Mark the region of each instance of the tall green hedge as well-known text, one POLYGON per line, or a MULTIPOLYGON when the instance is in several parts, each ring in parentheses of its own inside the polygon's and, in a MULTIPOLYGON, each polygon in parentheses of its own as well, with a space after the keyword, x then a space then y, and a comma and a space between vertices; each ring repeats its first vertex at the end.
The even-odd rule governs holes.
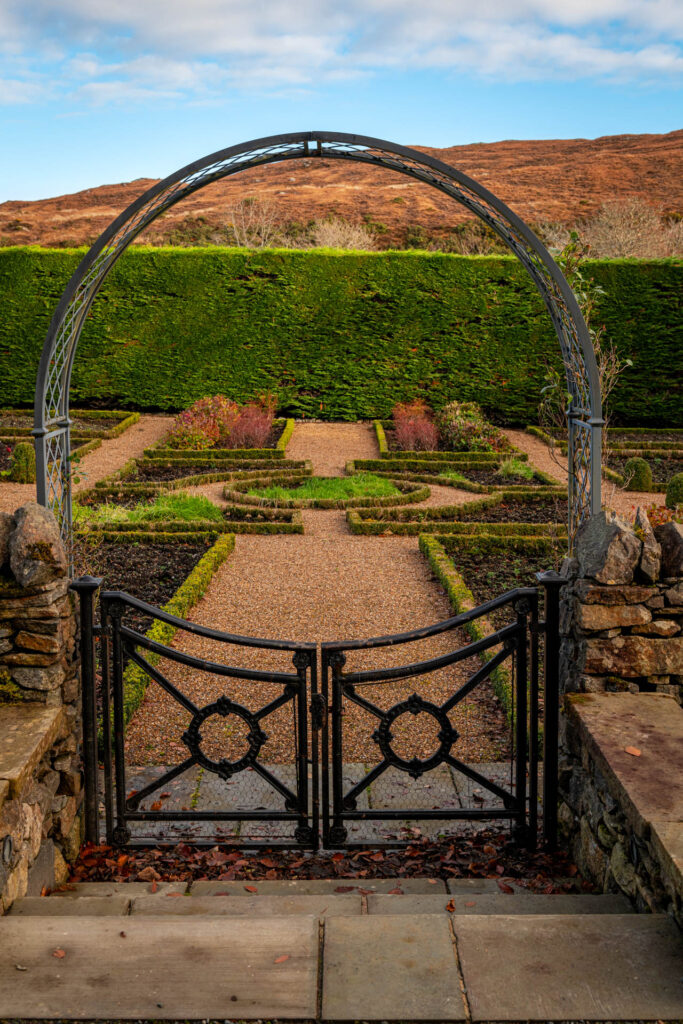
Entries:
MULTIPOLYGON (((329 251, 133 248, 117 263, 92 308, 76 358, 72 388, 72 403, 146 409, 178 410, 204 394, 220 392, 242 401, 268 388, 281 394, 281 414, 346 420, 388 416, 394 402, 422 395, 436 407, 453 398, 478 400, 495 420, 519 425, 535 420, 546 361, 558 359, 557 345, 545 308, 521 265, 513 257, 463 257, 439 253, 405 252, 364 253, 329 251)), ((683 261, 595 261, 589 270, 607 292, 600 311, 621 354, 633 361, 611 403, 615 421, 631 424, 683 424, 680 364, 683 341, 683 261)), ((0 406, 31 405, 38 359, 50 316, 84 250, 50 250, 28 247, 0 249, 0 406)))

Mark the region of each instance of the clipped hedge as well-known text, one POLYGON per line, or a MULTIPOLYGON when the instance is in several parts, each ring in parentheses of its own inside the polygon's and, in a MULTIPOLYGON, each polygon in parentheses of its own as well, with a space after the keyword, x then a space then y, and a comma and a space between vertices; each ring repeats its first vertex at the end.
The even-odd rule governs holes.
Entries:
MULTIPOLYGON (((388 417, 395 402, 423 396, 437 409, 453 398, 477 401, 494 421, 520 425, 535 420, 547 359, 559 366, 559 349, 547 310, 524 269, 513 256, 466 257, 443 253, 157 248, 132 247, 112 270, 90 311, 74 370, 71 401, 126 408, 181 410, 201 396, 220 392, 241 403, 269 388, 279 393, 283 415, 348 420, 388 417)), ((682 381, 671 372, 681 354, 683 261, 676 259, 657 261, 592 261, 584 268, 605 291, 596 317, 604 321, 620 356, 634 360, 611 398, 613 423, 683 424, 682 381)), ((0 249, 0 358, 4 370, 0 384, 0 405, 31 405, 41 348, 53 310, 84 251, 10 247, 0 249)))
POLYGON ((118 539, 118 535, 125 535, 126 540, 132 533, 139 539, 155 541, 158 534, 168 535, 170 543, 180 535, 185 539, 190 533, 193 538, 205 538, 216 539, 221 533, 244 534, 302 534, 304 530, 302 513, 297 510, 254 509, 250 507, 229 506, 224 509, 225 517, 224 521, 206 520, 160 520, 104 523, 96 522, 82 527, 77 535, 85 540, 95 538, 109 540, 118 539))
MULTIPOLYGON (((70 414, 72 418, 91 420, 95 426, 86 429, 80 428, 75 424, 70 433, 72 438, 89 438, 112 439, 119 436, 140 419, 140 414, 114 410, 93 410, 71 409, 70 414), (97 426, 97 420, 114 418, 120 420, 114 426, 107 428, 97 426)), ((9 436, 30 436, 33 430, 32 415, 27 409, 1 409, 0 414, 0 433, 9 436), (24 427, 17 427, 5 426, 3 422, 4 418, 13 415, 30 416, 31 424, 24 427)))
POLYGON ((422 533, 438 533, 468 536, 488 535, 501 537, 538 536, 548 535, 553 537, 562 536, 566 543, 567 533, 558 528, 556 524, 541 524, 514 522, 507 523, 461 522, 457 520, 457 507, 444 506, 424 509, 397 509, 384 512, 374 510, 350 509, 345 513, 350 533, 358 535, 418 535, 422 533))

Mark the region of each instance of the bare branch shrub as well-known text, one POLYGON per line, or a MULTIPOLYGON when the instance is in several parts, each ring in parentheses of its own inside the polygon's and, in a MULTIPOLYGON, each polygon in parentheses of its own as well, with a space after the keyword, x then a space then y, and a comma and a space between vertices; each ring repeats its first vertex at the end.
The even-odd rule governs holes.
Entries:
POLYGON ((316 221, 311 230, 312 247, 319 247, 358 250, 374 250, 376 246, 376 241, 373 233, 364 225, 350 222, 340 218, 330 218, 316 221))
POLYGON ((595 216, 580 223, 577 228, 583 242, 590 247, 592 257, 663 258, 683 253, 683 230, 679 222, 665 219, 660 213, 641 198, 635 197, 628 199, 605 203, 595 216))
POLYGON ((249 197, 239 201, 229 209, 229 216, 236 246, 251 248, 263 248, 277 244, 277 233, 276 210, 272 203, 249 197))

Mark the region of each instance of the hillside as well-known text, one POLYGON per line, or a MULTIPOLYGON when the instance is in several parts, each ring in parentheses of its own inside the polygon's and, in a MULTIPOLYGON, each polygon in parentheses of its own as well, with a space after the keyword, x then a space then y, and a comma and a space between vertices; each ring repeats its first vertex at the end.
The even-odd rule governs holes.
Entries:
MULTIPOLYGON (((586 140, 510 141, 435 149, 415 147, 461 169, 493 191, 529 222, 559 221, 568 224, 596 211, 605 201, 639 195, 666 213, 683 213, 683 130, 661 135, 625 135, 586 140)), ((401 243, 407 226, 419 225, 438 234, 468 217, 464 210, 433 189, 392 172, 334 160, 304 159, 252 170, 210 186, 183 202, 138 240, 163 242, 177 225, 188 218, 202 218, 218 228, 226 223, 232 203, 253 195, 272 204, 277 222, 306 222, 332 213, 353 221, 367 219, 384 226, 382 244, 401 243)), ((155 179, 139 179, 129 183, 104 185, 72 194, 34 202, 10 201, 0 204, 0 238, 4 244, 77 245, 91 243, 116 215, 153 183, 155 179)))

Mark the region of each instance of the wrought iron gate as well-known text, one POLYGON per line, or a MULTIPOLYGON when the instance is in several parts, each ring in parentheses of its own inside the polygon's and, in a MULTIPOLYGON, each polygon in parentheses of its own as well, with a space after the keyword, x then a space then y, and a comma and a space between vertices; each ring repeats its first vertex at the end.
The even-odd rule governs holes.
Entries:
POLYGON ((517 840, 533 847, 537 838, 539 795, 539 637, 544 636, 545 664, 543 687, 543 830, 546 843, 555 842, 557 789, 558 641, 558 596, 562 578, 552 572, 538 575, 546 593, 545 620, 538 619, 539 591, 520 587, 474 609, 424 629, 361 641, 322 643, 322 690, 318 690, 316 644, 246 637, 217 631, 169 614, 120 591, 99 594, 99 623, 95 622, 96 597, 102 580, 84 576, 72 585, 80 597, 86 838, 99 842, 101 818, 107 842, 116 845, 147 845, 160 842, 222 843, 244 847, 359 847, 401 843, 407 822, 421 821, 426 834, 437 836, 453 828, 453 822, 510 821, 517 840), (467 742, 453 721, 466 700, 492 678, 507 698, 511 737, 509 772, 472 762, 457 752, 467 742), (179 735, 168 747, 181 754, 176 764, 160 766, 154 754, 154 708, 147 710, 153 735, 137 739, 136 768, 130 764, 126 726, 148 682, 166 703, 157 716, 161 733, 174 714, 179 735), (456 630, 469 629, 491 615, 508 620, 486 635, 459 646, 456 640, 440 656, 371 668, 364 667, 368 652, 411 645, 441 635, 446 643, 456 630), (431 724, 433 745, 420 755, 400 751, 412 718, 431 724), (237 651, 252 650, 256 668, 201 657, 204 641, 237 651), (352 746, 345 717, 365 715, 369 724, 365 742, 352 746), (196 653, 180 650, 168 642, 177 630, 196 638, 196 653), (434 680, 451 667, 461 672, 472 657, 476 667, 455 683, 440 676, 438 700, 434 680), (135 627, 136 614, 157 624, 152 636, 135 627), (381 800, 381 782, 398 777, 388 801, 381 800), (266 668, 264 661, 284 658, 292 667, 266 668), (146 757, 143 739, 152 750, 149 770, 139 767, 146 757), (236 739, 239 756, 230 753, 236 739))

